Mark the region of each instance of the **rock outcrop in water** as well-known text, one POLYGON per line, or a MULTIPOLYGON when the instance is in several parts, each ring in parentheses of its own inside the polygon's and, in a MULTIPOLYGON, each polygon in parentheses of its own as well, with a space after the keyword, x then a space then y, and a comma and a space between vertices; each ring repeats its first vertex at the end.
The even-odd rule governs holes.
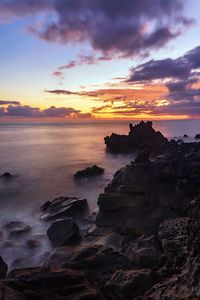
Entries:
POLYGON ((88 177, 92 177, 100 175, 104 173, 104 169, 96 165, 91 166, 93 167, 87 167, 86 169, 78 171, 74 174, 74 178, 77 179, 88 177))
POLYGON ((119 135, 114 133, 110 136, 105 137, 105 142, 107 149, 111 152, 117 153, 132 152, 139 149, 147 149, 150 151, 163 151, 166 147, 168 145, 168 141, 159 131, 155 131, 152 126, 153 125, 151 121, 143 122, 143 121, 138 124, 134 126, 131 123, 129 126, 130 130, 128 135, 119 135))
MULTIPOLYGON (((0 286, 2 298, 8 300, 51 299, 60 300, 64 299, 81 300, 97 299, 108 300, 157 300, 162 299, 179 300, 200 299, 200 282, 199 278, 200 266, 200 143, 180 143, 173 141, 165 152, 154 160, 150 160, 148 150, 139 154, 135 161, 116 172, 113 179, 98 199, 99 210, 96 217, 89 218, 92 225, 87 235, 82 235, 82 240, 75 244, 58 243, 50 256, 41 267, 12 270, 2 282, 0 286), (95 218, 95 225, 91 222, 95 218)), ((67 222, 69 216, 73 211, 73 220, 70 221, 72 225, 77 215, 82 221, 86 217, 85 210, 79 210, 79 204, 82 208, 83 203, 81 199, 61 197, 44 204, 41 213, 49 215, 48 222, 67 222), (63 221, 57 221, 62 217, 63 221)), ((53 225, 53 235, 56 239, 62 232, 62 238, 66 238, 69 231, 65 232, 65 225, 63 231, 53 225)), ((0 262, 4 269, 2 278, 6 271, 4 262, 0 262)))

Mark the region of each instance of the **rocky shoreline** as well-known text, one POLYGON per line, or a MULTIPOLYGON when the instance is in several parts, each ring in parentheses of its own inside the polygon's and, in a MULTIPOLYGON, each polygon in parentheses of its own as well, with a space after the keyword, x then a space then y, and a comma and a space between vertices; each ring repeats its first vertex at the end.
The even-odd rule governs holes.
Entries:
MULTIPOLYGON (((55 300, 72 299, 81 300, 106 299, 110 300, 181 299, 200 299, 200 285, 199 281, 200 261, 200 143, 186 143, 173 141, 169 142, 159 132, 153 139, 154 132, 151 124, 142 123, 146 131, 146 125, 150 131, 151 139, 141 142, 145 135, 143 128, 138 127, 142 137, 138 140, 138 129, 135 138, 133 127, 131 134, 134 141, 134 147, 130 150, 139 149, 139 155, 134 161, 117 171, 103 193, 99 195, 98 203, 99 211, 90 215, 86 199, 63 197, 44 203, 40 209, 39 216, 42 221, 48 223, 47 235, 51 243, 52 251, 40 258, 35 266, 23 268, 17 263, 7 272, 8 266, 1 257, 0 262, 0 300, 24 300, 28 299, 55 300), (155 156, 155 151, 160 154, 155 156)), ((31 238, 31 229, 28 224, 12 222, 2 229, 16 241, 25 235, 30 235, 29 242, 29 247, 37 248, 41 240, 37 237, 31 238)), ((126 140, 123 150, 131 145, 126 140)))

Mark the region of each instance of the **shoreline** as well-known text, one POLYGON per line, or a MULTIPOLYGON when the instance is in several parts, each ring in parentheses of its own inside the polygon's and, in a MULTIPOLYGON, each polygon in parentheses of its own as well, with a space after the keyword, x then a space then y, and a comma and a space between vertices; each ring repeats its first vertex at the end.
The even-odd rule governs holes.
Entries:
MULTIPOLYGON (((41 264, 37 263, 33 268, 12 269, 1 283, 1 289, 4 299, 27 299, 41 295, 45 300, 50 298, 50 293, 55 293, 52 299, 61 299, 61 294, 72 299, 96 299, 124 300, 141 299, 160 299, 160 294, 171 299, 197 299, 199 291, 199 286, 195 279, 200 266, 195 262, 199 258, 200 200, 199 196, 200 172, 200 143, 174 143, 152 161, 147 152, 141 151, 135 160, 116 172, 112 180, 98 199, 99 210, 91 215, 87 212, 87 201, 83 199, 62 197, 44 203, 40 210, 39 215, 43 221, 48 220, 47 233, 52 244, 52 251, 41 258, 41 264), (76 288, 72 288, 75 281, 76 288), (46 282, 44 287, 42 282, 46 282), (49 284, 54 281, 54 285, 49 284), (59 282, 63 282, 61 287, 59 282)), ((15 239, 19 241, 30 234, 31 230, 28 224, 20 223, 16 224, 7 224, 4 230, 15 239)), ((29 239, 29 246, 36 251, 40 246, 39 239, 29 239)), ((5 262, 0 261, 1 279, 6 276, 6 269, 5 262)))

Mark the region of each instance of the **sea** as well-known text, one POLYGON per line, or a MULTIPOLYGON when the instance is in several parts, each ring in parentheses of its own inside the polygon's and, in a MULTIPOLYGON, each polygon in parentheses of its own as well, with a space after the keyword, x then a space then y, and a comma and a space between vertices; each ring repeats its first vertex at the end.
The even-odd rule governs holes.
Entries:
MULTIPOLYGON (((112 154, 107 152, 104 142, 104 137, 113 133, 128 134, 130 121, 119 121, 107 121, 51 123, 0 123, 0 173, 9 172, 13 175, 13 179, 8 181, 0 179, 0 223, 2 224, 11 221, 23 220, 33 227, 36 232, 45 229, 36 220, 37 213, 41 205, 45 202, 60 196, 73 196, 87 199, 91 212, 97 209, 97 205, 98 195, 103 192, 104 188, 110 181, 117 170, 127 164, 135 158, 135 154, 112 154), (104 168, 105 172, 102 176, 78 181, 74 180, 73 173, 95 164, 104 168)), ((193 141, 196 133, 200 133, 200 119, 192 119, 188 120, 153 121, 154 129, 161 131, 168 139, 177 138, 175 139, 183 138, 184 133, 189 136, 184 141, 193 141)), ((138 121, 132 121, 134 125, 138 121)))

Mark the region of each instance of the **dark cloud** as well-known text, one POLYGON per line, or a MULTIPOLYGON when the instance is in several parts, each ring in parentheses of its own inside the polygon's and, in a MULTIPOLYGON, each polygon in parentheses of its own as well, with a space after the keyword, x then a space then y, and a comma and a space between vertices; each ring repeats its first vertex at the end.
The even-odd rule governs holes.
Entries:
POLYGON ((16 106, 10 105, 6 108, 0 108, 0 117, 11 117, 16 118, 14 117, 31 118, 91 118, 94 116, 90 113, 83 113, 79 110, 69 107, 58 107, 52 106, 46 109, 42 110, 39 108, 37 108, 25 105, 24 106, 20 105, 16 106))
POLYGON ((0 2, 0 11, 4 14, 10 14, 18 16, 33 14, 40 12, 50 12, 47 24, 41 24, 41 28, 32 26, 30 29, 34 34, 47 41, 64 43, 64 44, 84 41, 90 44, 93 49, 102 51, 105 54, 128 56, 137 55, 146 55, 149 51, 163 46, 170 40, 180 34, 182 28, 191 24, 191 21, 185 17, 184 6, 186 1, 178 0, 120 0, 96 0, 94 1, 88 0, 28 0, 6 0, 0 2))
POLYGON ((175 59, 168 58, 161 60, 151 60, 132 69, 129 77, 127 80, 128 82, 137 83, 153 82, 155 80, 159 80, 165 84, 169 91, 167 98, 174 100, 186 100, 190 101, 200 99, 200 88, 194 88, 194 84, 197 84, 200 80, 200 46, 193 49, 182 56, 175 59))
POLYGON ((18 101, 2 100, 0 100, 0 105, 11 105, 9 104, 16 105, 20 105, 20 102, 18 101))
POLYGON ((74 114, 78 114, 82 111, 78 110, 77 110, 73 108, 67 107, 69 108, 63 107, 56 108, 55 106, 51 106, 50 108, 43 110, 43 112, 44 116, 49 117, 59 117, 64 118, 62 117, 72 116, 74 114))
POLYGON ((34 108, 26 105, 24 106, 14 106, 10 105, 5 112, 5 115, 8 116, 17 117, 15 116, 22 117, 38 117, 42 116, 42 114, 39 108, 34 108))
POLYGON ((77 93, 66 90, 58 89, 56 90, 48 90, 44 91, 46 92, 59 95, 72 95, 77 93))
POLYGON ((49 0, 1 0, 0 3, 0 16, 4 18, 7 16, 18 16, 18 17, 35 14, 35 13, 39 13, 44 11, 48 11, 49 9, 53 9, 53 1, 49 0))

